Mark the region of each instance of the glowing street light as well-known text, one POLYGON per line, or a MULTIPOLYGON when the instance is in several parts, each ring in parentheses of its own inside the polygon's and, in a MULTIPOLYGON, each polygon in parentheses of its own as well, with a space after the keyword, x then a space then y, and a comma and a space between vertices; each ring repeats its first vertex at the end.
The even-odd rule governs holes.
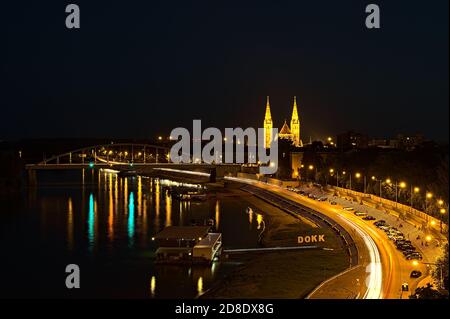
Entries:
POLYGON ((405 188, 406 187, 406 183, 404 182, 400 182, 399 186, 401 187, 399 188, 405 188))
POLYGON ((439 205, 442 206, 444 202, 443 201, 441 198, 438 202, 439 205))
POLYGON ((420 192, 420 188, 418 187, 414 187, 414 193, 419 193, 420 192))
POLYGON ((330 174, 333 174, 334 173, 334 169, 332 168, 329 169, 330 174))
POLYGON ((314 166, 313 165, 309 165, 308 168, 309 170, 313 170, 314 168, 314 166))
POLYGON ((433 194, 429 192, 426 194, 426 198, 428 199, 431 199, 433 196, 433 194))

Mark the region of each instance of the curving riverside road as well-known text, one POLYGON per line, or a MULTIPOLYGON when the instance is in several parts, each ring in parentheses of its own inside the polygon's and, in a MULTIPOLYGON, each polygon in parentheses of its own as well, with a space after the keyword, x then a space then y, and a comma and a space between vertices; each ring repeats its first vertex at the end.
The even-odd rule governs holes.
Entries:
POLYGON ((229 180, 251 185, 264 189, 329 217, 349 233, 358 252, 358 265, 331 279, 321 285, 308 296, 308 298, 334 298, 393 299, 408 298, 409 292, 401 292, 402 283, 408 283, 410 291, 414 290, 420 280, 409 277, 411 270, 419 270, 425 274, 426 270, 423 265, 413 266, 411 261, 407 261, 383 232, 376 228, 371 221, 366 221, 350 212, 345 211, 338 205, 331 205, 328 201, 320 202, 284 189, 278 186, 243 178, 225 177, 229 180))

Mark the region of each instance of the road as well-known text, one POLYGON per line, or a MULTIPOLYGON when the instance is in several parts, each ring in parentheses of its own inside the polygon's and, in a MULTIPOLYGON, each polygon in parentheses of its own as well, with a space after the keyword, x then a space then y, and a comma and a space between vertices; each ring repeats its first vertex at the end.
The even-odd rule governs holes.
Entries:
POLYGON ((308 198, 274 185, 247 179, 235 178, 227 178, 234 181, 250 184, 270 191, 297 202, 332 218, 342 226, 352 235, 359 252, 359 265, 333 280, 327 283, 310 298, 338 298, 393 299, 408 298, 409 292, 401 292, 402 283, 408 283, 410 291, 414 290, 420 279, 413 279, 409 276, 412 270, 419 270, 425 274, 426 270, 424 265, 413 266, 412 262, 405 259, 401 253, 387 237, 384 232, 376 228, 371 221, 366 221, 350 212, 343 210, 341 205, 331 205, 328 201, 321 202, 308 198))

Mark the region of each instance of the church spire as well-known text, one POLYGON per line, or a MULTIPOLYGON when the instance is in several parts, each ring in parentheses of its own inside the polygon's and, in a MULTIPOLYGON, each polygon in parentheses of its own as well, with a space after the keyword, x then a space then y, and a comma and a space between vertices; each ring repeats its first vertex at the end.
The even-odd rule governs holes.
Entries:
POLYGON ((270 107, 269 96, 267 96, 266 107, 265 115, 265 119, 266 121, 268 120, 272 120, 271 115, 270 107))
POLYGON ((294 101, 293 108, 292 117, 293 121, 294 119, 298 120, 299 119, 298 115, 298 111, 297 106, 296 96, 294 96, 294 101))
POLYGON ((302 143, 300 135, 300 122, 298 114, 298 110, 297 105, 296 96, 294 96, 293 109, 292 114, 291 121, 290 123, 291 125, 290 129, 293 135, 293 141, 295 146, 297 147, 301 147, 302 143))
POLYGON ((273 138, 272 135, 273 122, 271 116, 270 107, 269 96, 267 96, 266 107, 264 122, 265 145, 265 148, 270 148, 270 145, 273 138))

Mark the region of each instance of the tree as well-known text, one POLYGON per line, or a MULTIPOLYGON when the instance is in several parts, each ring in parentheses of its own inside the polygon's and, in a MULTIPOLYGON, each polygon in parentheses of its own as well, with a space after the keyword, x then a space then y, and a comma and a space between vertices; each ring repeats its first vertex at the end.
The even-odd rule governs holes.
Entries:
POLYGON ((423 287, 419 287, 415 290, 415 294, 411 295, 410 298, 413 299, 443 299, 447 296, 443 294, 438 291, 439 290, 434 289, 432 284, 428 283, 427 286, 423 287))
POLYGON ((432 275, 435 280, 439 282, 441 281, 441 270, 442 272, 442 278, 444 287, 443 288, 448 291, 448 284, 449 276, 448 278, 449 270, 449 246, 447 242, 444 248, 444 256, 438 259, 436 263, 439 265, 433 270, 432 275))

